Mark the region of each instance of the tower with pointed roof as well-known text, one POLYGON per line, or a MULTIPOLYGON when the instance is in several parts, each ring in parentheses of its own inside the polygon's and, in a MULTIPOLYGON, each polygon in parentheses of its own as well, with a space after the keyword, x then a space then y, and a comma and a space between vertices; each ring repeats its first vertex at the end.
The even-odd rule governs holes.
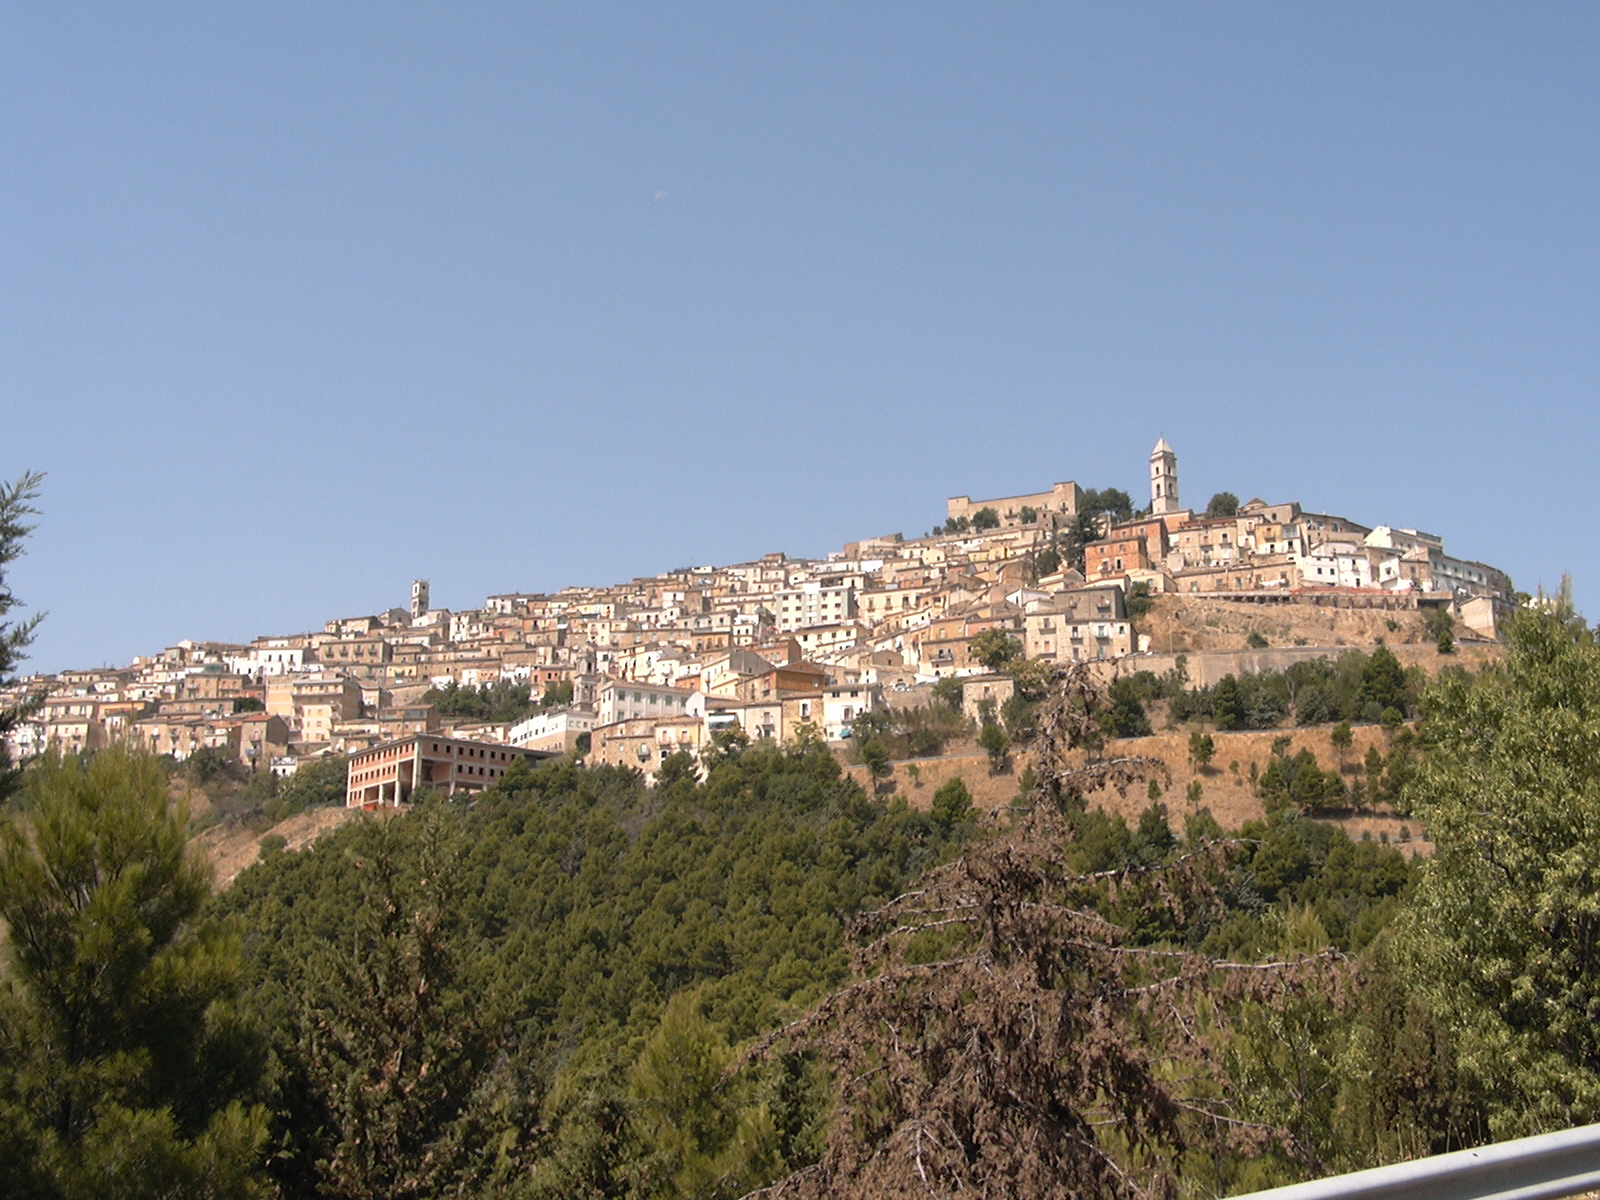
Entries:
POLYGON ((1161 515, 1179 511, 1179 499, 1176 455, 1163 436, 1158 441, 1150 457, 1151 477, 1151 515, 1161 515))

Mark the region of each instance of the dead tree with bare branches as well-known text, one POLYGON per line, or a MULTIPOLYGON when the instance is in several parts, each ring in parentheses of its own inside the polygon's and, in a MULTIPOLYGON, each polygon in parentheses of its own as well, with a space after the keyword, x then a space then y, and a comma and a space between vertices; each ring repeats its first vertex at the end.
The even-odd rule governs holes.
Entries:
POLYGON ((803 1019, 764 1038, 747 1053, 746 1061, 786 1049, 818 1054, 832 1072, 835 1107, 822 1159, 755 1194, 777 1197, 1139 1197, 1171 1195, 1191 1143, 1283 1141, 1285 1134, 1231 1116, 1215 1041, 1227 1002, 1267 998, 1299 986, 1310 972, 1338 968, 1327 959, 1256 964, 1218 962, 1187 949, 1130 945, 1123 929, 1101 915, 1104 900, 1164 907, 1178 920, 1218 902, 1216 882, 1232 848, 1225 841, 1198 845, 1161 866, 1082 874, 1067 867, 1071 812, 1102 787, 1121 790, 1166 770, 1156 759, 1106 756, 1099 732, 1106 701, 1083 665, 1058 670, 1040 714, 1032 811, 925 877, 920 887, 856 921, 851 930, 852 979, 803 1019))

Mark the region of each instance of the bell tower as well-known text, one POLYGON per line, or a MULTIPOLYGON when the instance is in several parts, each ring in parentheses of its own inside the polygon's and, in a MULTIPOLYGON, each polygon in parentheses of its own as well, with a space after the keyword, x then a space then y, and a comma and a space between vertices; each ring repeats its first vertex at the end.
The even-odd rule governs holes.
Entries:
POLYGON ((1162 436, 1156 445, 1150 457, 1151 476, 1151 511, 1153 515, 1160 515, 1179 511, 1178 479, 1175 453, 1162 436))

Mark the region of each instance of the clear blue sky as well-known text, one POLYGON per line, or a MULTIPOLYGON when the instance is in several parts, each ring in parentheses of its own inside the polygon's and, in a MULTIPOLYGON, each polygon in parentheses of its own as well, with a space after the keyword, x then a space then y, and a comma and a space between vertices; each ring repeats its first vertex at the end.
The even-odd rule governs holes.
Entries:
POLYGON ((1143 494, 1146 455, 1160 432, 1176 446, 1186 502, 1223 489, 1443 534, 1449 551, 1504 566, 1525 589, 1573 573, 1581 603, 1600 582, 1595 512, 1600 411, 1600 6, 1548 4, 709 5, 13 4, 0 11, 0 478, 48 470, 39 531, 10 578, 27 603, 50 610, 32 659, 37 670, 122 662, 185 638, 245 639, 405 602, 412 577, 430 577, 436 606, 472 608, 489 592, 603 582, 774 551, 817 555, 865 534, 926 532, 951 494, 1009 494, 1068 479, 1143 494))

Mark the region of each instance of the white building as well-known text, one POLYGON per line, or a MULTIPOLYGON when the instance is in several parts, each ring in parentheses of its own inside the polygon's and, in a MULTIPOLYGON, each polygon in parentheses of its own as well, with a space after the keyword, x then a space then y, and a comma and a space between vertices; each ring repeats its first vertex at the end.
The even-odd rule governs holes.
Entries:
POLYGON ((809 658, 855 646, 863 642, 866 632, 865 627, 852 622, 847 624, 827 624, 808 627, 794 631, 793 638, 799 645, 803 655, 809 658))
POLYGON ((449 615, 449 639, 454 642, 476 639, 490 632, 492 619, 486 620, 481 610, 468 610, 449 615))
POLYGON ((791 632, 812 625, 842 624, 854 616, 856 611, 855 588, 846 585, 828 586, 809 581, 797 588, 780 591, 776 597, 776 613, 777 627, 780 632, 791 632))
POLYGON ((1307 553, 1296 557, 1296 564, 1303 586, 1319 587, 1372 588, 1376 586, 1371 561, 1363 546, 1352 543, 1327 541, 1315 546, 1307 553))
POLYGON ((1494 596, 1509 600, 1510 592, 1509 580, 1501 571, 1480 562, 1456 559, 1441 552, 1429 556, 1434 590, 1449 592, 1457 595, 1494 596))
POLYGON ((256 646, 244 655, 231 656, 225 660, 230 670, 239 674, 267 676, 276 676, 317 670, 316 662, 308 663, 306 659, 307 650, 303 647, 269 643, 263 646, 256 646))
POLYGON ((876 685, 851 683, 834 685, 823 689, 821 695, 823 735, 827 740, 837 740, 851 736, 852 721, 863 712, 872 711, 883 707, 882 692, 876 685))
POLYGON ((647 717, 664 718, 703 714, 703 696, 676 688, 630 680, 608 680, 600 687, 596 725, 608 725, 621 721, 647 717), (701 701, 699 705, 691 705, 691 701, 701 701))
POLYGON ((580 734, 592 731, 599 722, 594 715, 565 708, 538 714, 511 726, 506 740, 512 745, 526 748, 564 751, 571 740, 580 734))
POLYGON ((1402 552, 1420 548, 1430 553, 1443 553, 1443 541, 1441 537, 1413 529, 1378 526, 1364 537, 1365 545, 1372 548, 1393 550, 1402 552))

